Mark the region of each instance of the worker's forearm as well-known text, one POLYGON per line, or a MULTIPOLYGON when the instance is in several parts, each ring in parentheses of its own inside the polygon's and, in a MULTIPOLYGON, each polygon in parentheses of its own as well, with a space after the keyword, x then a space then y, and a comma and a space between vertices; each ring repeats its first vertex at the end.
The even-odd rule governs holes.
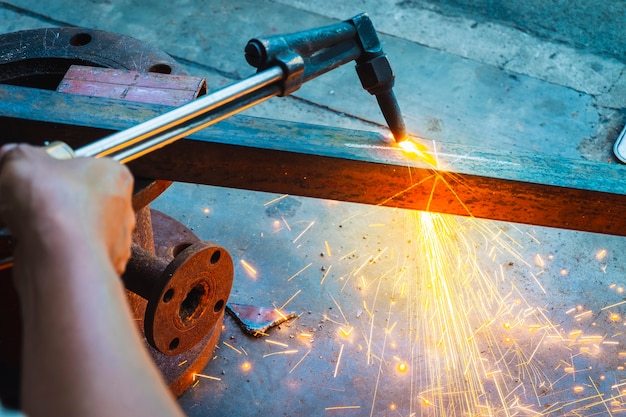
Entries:
MULTIPOLYGON (((86 239, 77 244, 67 244, 79 236, 56 237, 57 247, 51 247, 46 243, 39 245, 37 252, 17 253, 15 274, 21 301, 24 323, 24 362, 22 392, 24 409, 29 416, 112 416, 116 415, 149 416, 178 416, 183 415, 149 358, 132 320, 121 283, 104 251, 86 239)), ((29 248, 38 247, 37 243, 29 242, 29 248)))

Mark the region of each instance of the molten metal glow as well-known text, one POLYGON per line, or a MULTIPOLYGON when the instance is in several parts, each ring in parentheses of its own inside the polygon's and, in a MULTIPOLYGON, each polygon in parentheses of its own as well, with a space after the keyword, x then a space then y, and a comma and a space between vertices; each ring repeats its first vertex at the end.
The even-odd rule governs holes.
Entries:
POLYGON ((434 167, 437 167, 437 160, 428 149, 426 146, 420 143, 408 139, 402 141, 397 143, 398 147, 404 151, 406 157, 413 159, 418 159, 423 161, 434 167))

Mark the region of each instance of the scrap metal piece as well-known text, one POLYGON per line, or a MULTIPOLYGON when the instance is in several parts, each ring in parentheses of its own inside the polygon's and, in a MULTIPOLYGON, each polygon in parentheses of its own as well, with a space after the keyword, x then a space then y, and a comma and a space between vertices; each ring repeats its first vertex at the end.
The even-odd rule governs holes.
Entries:
POLYGON ((249 334, 258 337, 265 335, 269 328, 276 326, 296 317, 296 312, 287 312, 284 310, 271 307, 261 307, 250 305, 238 304, 230 302, 226 306, 226 310, 231 316, 235 318, 237 322, 244 331, 249 334))

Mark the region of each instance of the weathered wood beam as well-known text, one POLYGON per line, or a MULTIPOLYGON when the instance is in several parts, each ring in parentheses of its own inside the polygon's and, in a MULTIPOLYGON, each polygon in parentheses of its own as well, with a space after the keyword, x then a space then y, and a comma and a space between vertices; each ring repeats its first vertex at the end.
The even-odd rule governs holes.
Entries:
MULTIPOLYGON (((431 146, 440 166, 436 168, 418 159, 412 159, 377 133, 350 130, 240 116, 236 116, 133 162, 129 165, 136 176, 244 189, 272 192, 429 211, 552 227, 626 236, 626 166, 580 160, 566 160, 539 154, 524 154, 439 143, 431 146)), ((127 128, 169 110, 163 106, 67 95, 56 92, 0 85, 0 117, 4 141, 27 141, 40 144, 42 140, 64 140, 76 148, 111 132, 127 128)))

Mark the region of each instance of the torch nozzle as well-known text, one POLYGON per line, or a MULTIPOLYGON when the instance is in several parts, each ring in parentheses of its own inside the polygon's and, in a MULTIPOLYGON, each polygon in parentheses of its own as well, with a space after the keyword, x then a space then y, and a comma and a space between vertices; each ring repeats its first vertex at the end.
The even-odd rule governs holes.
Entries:
POLYGON ((372 23, 366 14, 361 14, 349 20, 357 30, 357 35, 361 48, 361 54, 356 60, 356 71, 364 89, 376 97, 382 113, 396 142, 400 142, 406 138, 406 131, 400 108, 393 91, 395 76, 387 56, 382 50, 382 46, 372 23))
POLYGON ((383 115, 393 136, 394 140, 398 143, 402 141, 406 138, 406 127, 397 101, 393 92, 390 88, 389 90, 376 95, 377 100, 383 115))

